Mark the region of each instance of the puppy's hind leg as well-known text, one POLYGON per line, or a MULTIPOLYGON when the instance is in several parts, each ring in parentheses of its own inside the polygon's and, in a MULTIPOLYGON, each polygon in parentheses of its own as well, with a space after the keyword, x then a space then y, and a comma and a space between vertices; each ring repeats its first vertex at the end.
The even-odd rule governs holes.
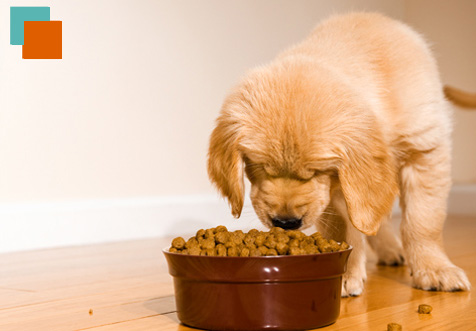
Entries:
POLYGON ((402 265, 404 261, 403 254, 403 249, 401 241, 398 236, 393 226, 391 216, 390 214, 382 223, 378 232, 375 236, 368 236, 367 240, 370 246, 376 254, 378 258, 378 264, 384 265, 395 266, 402 265))
POLYGON ((446 217, 447 196, 451 185, 450 172, 450 144, 442 144, 433 150, 415 155, 401 170, 401 205, 403 216, 401 226, 402 240, 405 253, 405 258, 412 273, 414 286, 426 290, 439 290, 443 291, 470 290, 470 284, 464 271, 453 264, 449 259, 443 249, 442 236, 443 225, 446 217))

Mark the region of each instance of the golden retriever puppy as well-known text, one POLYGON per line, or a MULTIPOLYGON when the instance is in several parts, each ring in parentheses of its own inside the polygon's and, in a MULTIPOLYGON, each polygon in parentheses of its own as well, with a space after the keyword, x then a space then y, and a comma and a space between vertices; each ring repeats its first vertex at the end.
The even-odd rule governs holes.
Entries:
POLYGON ((244 200, 244 172, 251 182, 251 201, 260 220, 268 227, 277 226, 287 229, 304 229, 314 225, 327 236, 346 241, 354 246, 343 281, 342 296, 361 295, 366 277, 365 234, 383 264, 401 264, 404 256, 413 276, 414 286, 420 289, 449 291, 470 289, 470 284, 464 272, 449 260, 442 246, 442 230, 446 215, 446 201, 450 187, 451 115, 449 105, 444 96, 435 60, 422 37, 404 24, 375 13, 353 13, 332 17, 318 25, 308 38, 284 52, 268 65, 252 70, 225 100, 210 140, 208 166, 209 177, 230 204, 234 216, 239 218, 244 200), (399 194, 403 216, 401 227, 402 241, 396 236, 389 221, 393 203, 399 194))

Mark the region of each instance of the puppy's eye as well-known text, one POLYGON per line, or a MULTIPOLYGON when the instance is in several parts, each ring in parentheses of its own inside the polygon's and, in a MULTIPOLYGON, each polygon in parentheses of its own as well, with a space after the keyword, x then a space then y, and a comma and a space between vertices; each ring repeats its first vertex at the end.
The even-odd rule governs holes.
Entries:
POLYGON ((334 169, 321 169, 319 170, 314 170, 314 176, 325 175, 332 175, 337 171, 334 169))
POLYGON ((315 176, 316 171, 313 169, 302 169, 298 174, 299 178, 303 180, 307 181, 311 179, 315 176))
POLYGON ((273 209, 277 209, 278 208, 278 204, 270 202, 271 201, 264 200, 264 204, 269 208, 273 210, 273 209))
POLYGON ((295 206, 294 208, 296 209, 300 209, 309 205, 311 203, 307 202, 306 203, 302 203, 295 206))
POLYGON ((267 165, 264 165, 263 167, 265 171, 269 176, 273 177, 277 177, 279 174, 279 172, 274 168, 267 165))

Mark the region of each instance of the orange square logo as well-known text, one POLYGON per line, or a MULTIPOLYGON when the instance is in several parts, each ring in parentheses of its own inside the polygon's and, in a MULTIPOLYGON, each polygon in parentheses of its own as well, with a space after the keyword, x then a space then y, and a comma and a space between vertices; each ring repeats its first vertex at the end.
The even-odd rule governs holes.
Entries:
POLYGON ((62 21, 24 21, 24 43, 22 47, 22 59, 62 59, 62 21))

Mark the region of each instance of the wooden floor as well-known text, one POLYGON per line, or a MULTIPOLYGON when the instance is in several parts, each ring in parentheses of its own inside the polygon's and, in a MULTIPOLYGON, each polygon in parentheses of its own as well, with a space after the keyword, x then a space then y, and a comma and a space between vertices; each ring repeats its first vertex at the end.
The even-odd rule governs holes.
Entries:
MULTIPOLYGON (((154 239, 92 246, 33 251, 0 255, 0 330, 108 330, 193 330, 180 324, 175 313, 172 279, 169 275, 161 250, 168 243, 168 239, 154 239)), ((373 258, 368 264, 369 276, 366 289, 361 297, 342 299, 341 315, 336 323, 321 330, 386 330, 387 323, 394 322, 403 325, 403 330, 476 330, 476 301, 474 293, 466 292, 445 293, 420 291, 411 288, 409 275, 405 267, 377 267, 373 258), (432 315, 419 315, 416 311, 420 303, 433 305, 432 315)), ((446 249, 453 262, 466 270, 472 284, 476 287, 476 218, 453 217, 446 223, 445 236, 446 249)))

